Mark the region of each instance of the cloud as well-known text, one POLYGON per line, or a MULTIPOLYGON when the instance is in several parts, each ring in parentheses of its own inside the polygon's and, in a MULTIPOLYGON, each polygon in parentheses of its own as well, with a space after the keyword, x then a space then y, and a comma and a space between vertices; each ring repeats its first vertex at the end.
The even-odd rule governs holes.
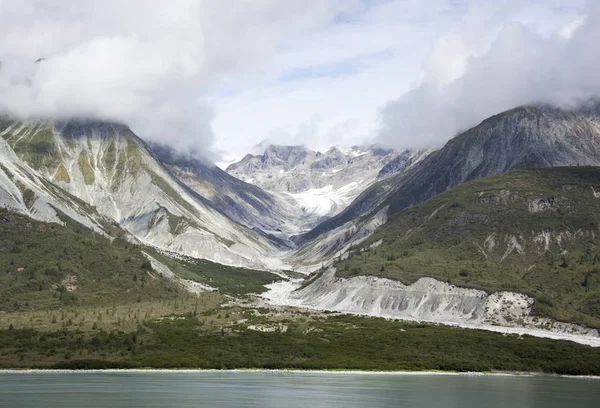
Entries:
POLYGON ((267 138, 277 144, 305 144, 313 148, 326 148, 336 144, 346 146, 371 142, 376 132, 377 109, 387 101, 408 90, 418 81, 423 62, 433 41, 441 34, 450 29, 465 11, 463 4, 447 0, 430 0, 424 8, 422 1, 375 1, 367 2, 345 14, 332 23, 295 37, 276 53, 271 64, 265 68, 262 75, 251 80, 229 83, 228 91, 215 96, 215 131, 218 136, 217 145, 227 159, 243 157, 254 145, 267 138))
POLYGON ((0 109, 22 117, 50 116, 55 117, 88 116, 128 123, 141 137, 211 154, 217 150, 241 156, 266 137, 280 143, 306 144, 314 148, 378 141, 398 147, 436 145, 490 115, 519 104, 540 100, 569 102, 597 92, 597 29, 593 23, 599 16, 594 2, 583 10, 579 0, 483 1, 430 0, 425 7, 419 0, 171 0, 0 0, 0 109))
POLYGON ((600 26, 596 23, 600 17, 600 4, 591 2, 577 13, 557 9, 556 12, 568 17, 569 21, 558 19, 553 27, 544 27, 529 20, 521 7, 500 8, 493 10, 476 10, 456 29, 438 39, 425 65, 423 80, 420 85, 385 105, 380 112, 380 128, 377 141, 397 148, 439 146, 460 131, 470 128, 489 116, 519 105, 542 102, 565 106, 573 106, 592 97, 600 96, 600 77, 596 74, 600 63, 600 26))
POLYGON ((276 50, 290 37, 328 23, 341 11, 348 9, 350 2, 258 0, 205 1, 189 0, 157 1, 135 0, 60 0, 0 0, 0 110, 21 117, 60 117, 83 116, 126 122, 143 137, 175 144, 206 148, 214 142, 212 123, 214 108, 209 100, 213 88, 226 78, 250 74, 268 64, 276 50), (41 56, 45 60, 34 63, 41 56))

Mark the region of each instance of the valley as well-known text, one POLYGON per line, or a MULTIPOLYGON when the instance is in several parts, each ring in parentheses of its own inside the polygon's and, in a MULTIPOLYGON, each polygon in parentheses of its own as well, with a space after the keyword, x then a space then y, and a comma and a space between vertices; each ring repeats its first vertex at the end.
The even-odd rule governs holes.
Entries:
POLYGON ((600 326, 599 224, 600 158, 600 113, 597 103, 570 112, 545 106, 524 106, 494 116, 449 141, 442 149, 392 151, 374 146, 314 150, 301 146, 266 146, 263 154, 250 155, 222 170, 200 157, 160 144, 144 142, 123 124, 83 120, 23 122, 4 117, 0 124, 0 367, 149 367, 434 370, 483 371, 496 370, 599 374, 600 326), (379 355, 368 345, 368 339, 387 352, 379 355), (409 351, 418 347, 421 357, 409 351))
POLYGON ((36 313, 0 314, 0 324, 12 322, 13 328, 0 331, 0 368, 104 369, 108 368, 231 369, 241 368, 323 370, 432 371, 474 371, 531 372, 551 374, 600 375, 600 349, 574 343, 514 334, 510 335, 448 326, 300 310, 293 308, 238 307, 220 303, 219 294, 206 293, 199 296, 188 296, 166 301, 111 307, 85 308, 70 308, 54 313, 40 312, 36 313))

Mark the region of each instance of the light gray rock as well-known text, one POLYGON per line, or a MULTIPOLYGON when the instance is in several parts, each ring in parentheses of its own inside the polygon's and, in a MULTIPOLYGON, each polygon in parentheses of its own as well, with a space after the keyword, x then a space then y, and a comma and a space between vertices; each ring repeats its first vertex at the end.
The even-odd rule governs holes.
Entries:
MULTIPOLYGON (((338 231, 346 225, 350 231, 356 219, 374 217, 384 206, 389 208, 389 216, 467 181, 508 171, 515 168, 600 165, 600 102, 592 101, 576 109, 566 110, 548 106, 522 106, 490 117, 477 126, 453 138, 440 150, 431 154, 405 171, 393 174, 373 184, 361 194, 343 211, 296 239, 301 246, 298 251, 309 256, 307 248, 325 240, 330 231, 338 231)), ((327 253, 336 253, 340 249, 351 245, 356 239, 353 234, 348 234, 345 242, 337 242, 327 253)), ((393 160, 388 166, 394 166, 393 160)), ((384 168, 382 176, 386 173, 384 168)))

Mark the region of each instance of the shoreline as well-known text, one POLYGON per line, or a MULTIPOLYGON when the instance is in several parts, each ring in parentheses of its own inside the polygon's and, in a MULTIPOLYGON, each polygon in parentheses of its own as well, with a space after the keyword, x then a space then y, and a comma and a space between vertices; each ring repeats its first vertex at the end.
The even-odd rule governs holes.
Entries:
POLYGON ((465 372, 443 371, 375 371, 353 370, 313 370, 291 369, 229 369, 225 370, 215 369, 154 369, 150 368, 130 369, 23 369, 16 368, 12 369, 0 369, 0 375, 9 374, 87 374, 103 373, 108 374, 132 373, 139 374, 168 373, 181 373, 185 374, 200 373, 252 373, 275 374, 298 374, 327 375, 331 374, 354 375, 387 375, 406 376, 410 375, 417 376, 433 376, 437 375, 444 376, 481 377, 543 377, 600 380, 600 376, 586 375, 575 375, 529 372, 465 372))

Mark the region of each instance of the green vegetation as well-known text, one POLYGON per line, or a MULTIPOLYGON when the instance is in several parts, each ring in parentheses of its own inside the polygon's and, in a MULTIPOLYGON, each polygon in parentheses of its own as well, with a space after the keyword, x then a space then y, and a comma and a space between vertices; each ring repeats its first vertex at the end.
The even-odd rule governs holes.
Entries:
POLYGON ((57 170, 55 175, 55 179, 56 181, 60 181, 66 183, 70 183, 70 177, 66 168, 63 163, 60 163, 57 170))
POLYGON ((11 146, 18 157, 25 161, 32 167, 37 170, 45 169, 53 173, 61 162, 61 157, 55 143, 53 132, 55 130, 49 125, 41 124, 37 125, 26 126, 18 133, 7 133, 4 137, 11 146))
POLYGON ((122 149, 119 154, 115 169, 115 173, 112 179, 111 188, 115 191, 119 189, 123 180, 125 176, 125 165, 126 157, 125 153, 122 149))
POLYGON ((198 227, 182 216, 177 216, 172 213, 166 208, 162 206, 158 206, 151 216, 148 222, 148 226, 153 226, 160 222, 166 216, 169 226, 169 232, 174 235, 178 235, 184 232, 187 227, 191 225, 198 227))
POLYGON ((139 324, 143 322, 163 319, 176 314, 186 314, 191 313, 196 315, 218 307, 223 301, 225 297, 217 292, 205 292, 198 295, 183 293, 176 297, 157 300, 142 300, 126 303, 104 303, 100 302, 96 305, 83 305, 78 302, 70 305, 64 304, 59 308, 34 310, 28 309, 22 309, 18 311, 0 313, 0 330, 9 327, 36 329, 43 332, 52 332, 62 330, 67 330, 87 332, 119 330, 129 332, 136 330, 139 324))
POLYGON ((536 298, 534 313, 564 321, 571 321, 600 328, 600 199, 595 197, 593 191, 600 191, 600 168, 573 167, 562 168, 519 170, 466 183, 395 215, 346 259, 335 263, 340 276, 375 275, 412 283, 421 277, 429 276, 460 286, 477 288, 492 292, 506 290, 526 293, 536 298))
POLYGON ((0 311, 54 309, 69 305, 85 305, 131 302, 151 299, 172 298, 178 295, 179 289, 168 282, 151 278, 141 267, 145 259, 139 247, 117 237, 113 242, 72 221, 66 226, 35 221, 25 216, 0 210, 1 221, 0 236, 0 311), (139 280, 132 280, 137 273, 139 280))
POLYGON ((188 211, 193 214, 197 213, 196 209, 177 192, 161 177, 154 172, 153 171, 149 171, 151 178, 153 184, 157 186, 176 202, 186 209, 188 211))
POLYGON ((114 141, 109 147, 105 160, 105 164, 110 175, 111 166, 109 169, 108 165, 113 161, 112 156, 115 155, 116 162, 114 175, 111 186, 114 191, 119 189, 124 178, 130 175, 135 177, 144 167, 140 153, 140 149, 139 142, 133 133, 128 132, 124 136, 127 147, 119 149, 118 160, 116 154, 116 146, 114 146, 114 141))
POLYGON ((231 267, 200 259, 188 259, 184 266, 177 264, 171 263, 170 268, 177 274, 183 277, 188 277, 194 280, 218 287, 220 292, 234 296, 240 296, 255 293, 261 293, 266 291, 265 285, 282 279, 278 276, 270 272, 241 268, 231 267))
POLYGON ((190 223, 183 217, 179 217, 172 214, 165 209, 168 214, 167 214, 169 226, 169 231, 174 235, 178 235, 184 232, 187 227, 190 223))
POLYGON ((90 185, 94 184, 95 178, 94 171, 90 163, 90 158, 86 151, 82 151, 78 158, 78 165, 81 172, 83 176, 85 184, 90 185))
POLYGON ((46 332, 17 326, 0 331, 0 367, 115 368, 153 367, 158 368, 270 368, 391 370, 518 371, 587 375, 600 373, 600 349, 567 342, 436 325, 389 321, 383 319, 349 316, 294 314, 283 312, 276 314, 263 310, 231 308, 174 316, 142 322, 132 331, 98 328, 86 332, 67 325, 66 329, 46 332))
MULTIPOLYGON (((232 297, 249 299, 279 277, 268 272, 229 267, 203 260, 172 256, 128 241, 119 226, 99 216, 98 221, 111 238, 100 235, 58 212, 65 225, 39 222, 0 208, 0 367, 108 368, 115 367, 274 368, 395 370, 507 370, 600 375, 600 350, 568 342, 433 325, 361 317, 232 306, 232 297), (160 276, 143 252, 169 267, 176 275, 218 288, 218 292, 191 295, 174 282, 160 276)), ((600 212, 600 200, 593 195, 592 188, 600 191, 600 170, 586 168, 522 171, 469 183, 397 215, 348 259, 337 264, 340 275, 373 274, 411 282, 422 276, 433 276, 456 284, 490 290, 516 290, 536 296, 536 314, 600 327, 600 254, 597 241, 600 212), (540 239, 550 233, 548 247, 540 239), (382 245, 369 247, 380 239, 382 245)), ((34 167, 54 174, 54 179, 67 183, 71 180, 55 144, 52 126, 36 125, 5 136, 18 155, 34 167)), ((117 189, 125 176, 144 170, 139 142, 133 135, 124 134, 128 146, 120 150, 112 140, 102 161, 108 172, 115 171, 112 187, 117 189)), ((192 213, 196 209, 149 169, 153 182, 192 213)), ((86 184, 95 183, 91 157, 85 151, 77 159, 86 184)), ((95 209, 48 182, 41 182, 57 196, 66 197, 89 214, 96 214, 95 209)), ((171 232, 178 233, 187 227, 185 219, 166 212, 171 232)), ((26 204, 31 208, 36 194, 19 184, 26 204)), ((0 120, 0 128, 11 125, 0 120)))
POLYGON ((104 225, 115 237, 112 242, 105 237, 96 233, 61 214, 64 225, 40 222, 0 208, 0 311, 48 310, 70 306, 87 307, 97 305, 113 305, 179 298, 185 293, 175 284, 163 279, 157 279, 141 250, 145 251, 168 266, 179 276, 206 284, 219 289, 220 293, 238 296, 265 291, 264 285, 280 279, 277 275, 266 272, 226 266, 207 261, 190 258, 172 259, 152 249, 133 244, 119 236, 124 232, 115 226, 104 225))
POLYGON ((107 174, 112 175, 113 173, 116 162, 116 144, 115 140, 111 140, 110 144, 103 157, 103 161, 107 174))
POLYGON ((11 171, 6 168, 1 162, 0 164, 0 170, 1 170, 11 179, 15 178, 11 171))
POLYGON ((19 189, 22 195, 23 201, 27 207, 27 208, 31 209, 33 205, 35 202, 36 196, 34 192, 19 181, 15 182, 15 184, 19 189))
POLYGON ((122 164, 127 166, 128 172, 134 175, 137 175, 137 172, 144 168, 141 155, 141 148, 140 143, 142 142, 132 133, 130 132, 126 134, 125 133, 124 137, 126 141, 126 146, 125 151, 126 157, 122 164))

